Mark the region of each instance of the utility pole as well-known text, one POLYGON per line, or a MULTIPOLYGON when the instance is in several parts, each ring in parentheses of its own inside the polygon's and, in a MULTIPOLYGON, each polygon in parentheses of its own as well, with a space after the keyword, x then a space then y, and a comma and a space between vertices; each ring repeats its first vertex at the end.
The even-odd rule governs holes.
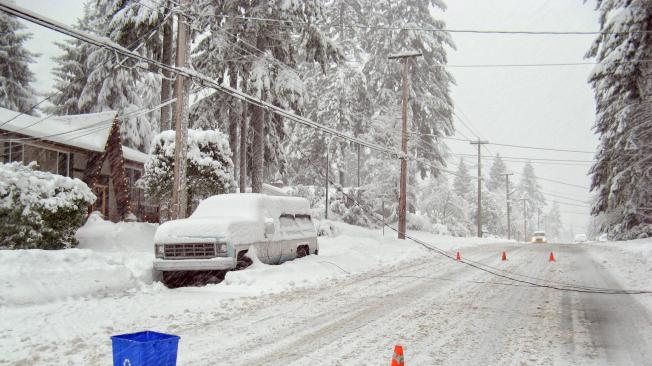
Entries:
MULTIPOLYGON (((174 172, 172 196, 172 210, 173 219, 181 219, 186 217, 187 205, 186 172, 187 150, 188 108, 188 98, 190 81, 178 74, 175 81, 175 92, 177 97, 176 106, 174 112, 175 132, 175 149, 174 172)), ((176 62, 176 67, 187 68, 187 56, 189 49, 189 31, 188 20, 182 11, 178 15, 178 24, 176 62)), ((184 9, 187 9, 190 0, 181 0, 184 9)))
POLYGON ((357 144, 357 187, 360 187, 361 183, 360 178, 360 164, 361 152, 361 148, 360 144, 357 144))
POLYGON ((523 202, 523 217, 524 233, 523 231, 524 238, 524 242, 528 241, 527 240, 527 210, 526 201, 528 200, 527 196, 524 195, 520 200, 523 202))
POLYGON ((399 206, 399 226, 398 239, 405 239, 406 225, 406 210, 407 206, 406 201, 407 179, 407 114, 408 92, 408 59, 422 56, 421 52, 406 52, 401 54, 391 55, 387 59, 400 59, 403 64, 403 79, 402 112, 402 126, 401 149, 403 156, 401 156, 399 206))
POLYGON ((476 217, 477 225, 477 236, 482 238, 482 204, 481 200, 482 196, 481 183, 482 179, 481 168, 481 146, 484 144, 488 144, 488 141, 484 140, 480 140, 478 137, 478 140, 469 143, 473 145, 477 145, 478 149, 478 164, 477 162, 478 170, 478 178, 477 182, 478 186, 477 191, 477 213, 476 217))
POLYGON ((325 185, 326 183, 325 200, 325 219, 328 219, 328 212, 329 190, 329 174, 330 166, 329 159, 330 139, 328 145, 327 143, 326 156, 326 180, 325 185))
POLYGON ((511 222, 510 213, 511 209, 510 205, 509 180, 509 176, 514 174, 512 173, 502 173, 505 177, 506 183, 506 198, 507 220, 507 230, 508 240, 512 239, 511 238, 511 222))
MULTIPOLYGON (((163 26, 163 35, 161 55, 161 61, 167 65, 171 65, 173 60, 173 54, 172 50, 173 44, 173 17, 167 20, 163 26)), ((163 102, 170 99, 171 95, 171 73, 168 69, 162 69, 163 76, 161 80, 161 101, 163 102)), ((160 131, 171 130, 170 122, 171 106, 167 105, 162 107, 160 113, 160 131)), ((166 0, 166 5, 165 16, 168 16, 171 8, 170 0, 166 0)))

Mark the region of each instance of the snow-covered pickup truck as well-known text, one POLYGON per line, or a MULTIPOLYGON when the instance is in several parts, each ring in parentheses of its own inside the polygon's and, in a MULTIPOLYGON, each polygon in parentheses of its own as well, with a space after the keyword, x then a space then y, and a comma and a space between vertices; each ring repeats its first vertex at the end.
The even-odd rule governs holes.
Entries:
POLYGON ((262 262, 268 264, 278 264, 296 258, 318 253, 317 233, 311 218, 309 202, 305 199, 297 197, 267 196, 263 194, 246 193, 242 194, 225 194, 210 197, 202 201, 189 218, 165 222, 157 229, 154 240, 155 244, 155 259, 153 265, 155 276, 162 278, 164 283, 169 286, 182 285, 183 279, 193 274, 223 273, 229 270, 246 267, 252 261, 246 255, 251 248, 255 248, 256 257, 262 262))

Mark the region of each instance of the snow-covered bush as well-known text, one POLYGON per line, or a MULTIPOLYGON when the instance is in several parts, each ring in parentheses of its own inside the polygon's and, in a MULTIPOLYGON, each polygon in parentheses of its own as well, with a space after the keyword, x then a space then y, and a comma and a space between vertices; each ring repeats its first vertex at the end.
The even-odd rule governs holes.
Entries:
POLYGON ((408 212, 406 216, 406 221, 407 219, 406 225, 408 230, 428 231, 432 231, 432 225, 428 217, 408 212))
POLYGON ((318 228, 317 230, 318 236, 331 237, 335 237, 339 235, 341 231, 340 230, 336 225, 335 222, 328 220, 321 220, 318 224, 318 228))
POLYGON ((0 164, 0 246, 16 249, 60 249, 73 247, 77 245, 77 241, 74 236, 77 229, 82 225, 87 211, 87 207, 94 202, 96 198, 86 184, 80 180, 35 170, 35 163, 30 163, 28 166, 15 162, 7 164, 0 164))
POLYGON ((339 216, 341 220, 349 224, 366 227, 374 227, 374 218, 369 216, 373 214, 370 208, 363 209, 356 203, 363 204, 368 201, 364 197, 364 190, 352 188, 345 194, 338 191, 338 192, 330 203, 329 206, 330 211, 339 216))
MULTIPOLYGON (((193 200, 201 199, 213 195, 231 192, 235 190, 234 169, 227 136, 216 130, 192 130, 188 130, 187 178, 188 204, 191 205, 193 200)), ((149 157, 145 165, 144 174, 139 183, 145 190, 147 197, 165 204, 170 201, 174 174, 174 161, 175 131, 163 131, 154 138, 149 157)))

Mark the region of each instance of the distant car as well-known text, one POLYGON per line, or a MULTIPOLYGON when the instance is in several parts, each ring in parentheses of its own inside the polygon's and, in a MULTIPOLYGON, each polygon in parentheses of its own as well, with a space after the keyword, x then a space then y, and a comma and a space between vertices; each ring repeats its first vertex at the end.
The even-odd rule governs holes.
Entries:
POLYGON ((532 243, 547 243, 547 240, 544 231, 538 231, 534 232, 532 237, 531 240, 532 243))
POLYGON ((587 238, 585 234, 576 234, 574 239, 574 243, 585 243, 587 242, 587 238))
POLYGON ((601 242, 605 242, 609 241, 608 235, 607 233, 603 233, 602 236, 601 234, 598 240, 601 242))

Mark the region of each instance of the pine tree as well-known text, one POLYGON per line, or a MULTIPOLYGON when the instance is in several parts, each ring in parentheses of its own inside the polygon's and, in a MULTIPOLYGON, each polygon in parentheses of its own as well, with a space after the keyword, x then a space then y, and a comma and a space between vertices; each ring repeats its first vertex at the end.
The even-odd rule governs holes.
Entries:
MULTIPOLYGON (((56 79, 55 88, 60 92, 52 99, 54 106, 48 109, 49 113, 57 114, 86 113, 113 110, 123 114, 150 107, 146 102, 153 102, 155 98, 142 99, 142 95, 156 92, 150 89, 144 93, 142 87, 155 88, 160 84, 152 79, 143 79, 144 74, 151 70, 140 70, 133 61, 121 58, 107 50, 76 41, 69 41, 58 45, 65 52, 54 60, 59 63, 54 72, 56 79)), ((124 47, 130 48, 149 57, 159 58, 162 27, 164 16, 164 5, 145 7, 138 3, 119 0, 95 0, 85 5, 84 15, 77 25, 79 29, 104 36, 124 47)), ((145 152, 148 148, 153 131, 157 130, 158 118, 153 119, 154 113, 130 117, 123 122, 121 130, 123 143, 131 147, 145 152)))
MULTIPOLYGON (((423 56, 409 61, 408 75, 409 81, 409 130, 416 133, 411 138, 410 147, 413 155, 437 165, 445 166, 443 144, 441 137, 451 135, 454 131, 452 118, 453 106, 449 91, 453 78, 443 66, 447 63, 446 46, 454 48, 454 44, 449 34, 445 32, 425 32, 407 29, 396 31, 374 28, 369 28, 364 35, 363 48, 370 56, 362 69, 367 78, 367 88, 375 108, 372 113, 394 117, 400 115, 403 66, 395 60, 388 60, 389 55, 405 51, 420 51, 423 56)), ((433 17, 431 10, 446 10, 442 0, 416 0, 394 1, 384 0, 369 2, 368 9, 367 22, 376 26, 397 26, 444 29, 446 23, 433 17)), ((428 170, 437 175, 437 169, 417 164, 418 171, 423 178, 428 170)), ((400 138, 400 131, 394 134, 400 138)))
POLYGON ((535 217, 537 212, 543 209, 546 204, 546 200, 537 181, 537 179, 532 164, 528 161, 524 166, 520 181, 517 186, 517 191, 516 198, 527 198, 526 204, 527 210, 527 218, 530 220, 535 217))
MULTIPOLYGON (((199 70, 208 69, 217 77, 227 75, 232 86, 242 85, 245 91, 269 103, 301 113, 306 92, 302 81, 296 69, 299 49, 303 50, 304 62, 324 64, 340 58, 339 52, 328 38, 312 23, 321 16, 320 2, 313 0, 301 2, 269 1, 260 0, 247 2, 236 0, 225 1, 207 0, 200 3, 202 7, 200 23, 215 40, 205 41, 197 52, 212 52, 222 49, 227 57, 233 56, 234 63, 224 62, 216 55, 216 61, 211 64, 199 65, 199 70), (272 18, 287 21, 287 24, 237 19, 243 13, 251 17, 272 18), (301 40, 298 44, 293 39, 301 40)), ((263 167, 271 175, 285 170, 286 163, 283 147, 287 131, 282 118, 258 106, 247 105, 252 131, 252 140, 249 144, 251 162, 252 190, 257 193, 261 190, 264 177, 263 167)))
POLYGON ((652 103, 652 63, 646 62, 652 58, 652 3, 645 1, 613 0, 597 0, 597 9, 600 14, 601 32, 586 57, 596 57, 598 62, 589 79, 595 93, 597 109, 597 118, 593 129, 601 136, 595 163, 591 169, 592 180, 591 189, 598 194, 591 213, 600 217, 601 232, 607 232, 616 239, 623 239, 652 236, 652 168, 648 160, 652 153, 652 146, 649 142, 652 131, 652 111, 649 107, 652 103))
POLYGON ((496 156, 494 159, 489 171, 489 176, 486 185, 488 190, 495 192, 503 192, 505 188, 505 179, 504 174, 506 171, 506 166, 498 153, 496 156))
POLYGON ((555 201, 546 216, 545 222, 546 234, 549 240, 560 240, 563 233, 563 225, 561 219, 561 215, 558 203, 555 201))
POLYGON ((460 158, 457 171, 453 183, 453 188, 458 196, 468 200, 473 189, 471 182, 471 177, 464 162, 463 158, 460 158))
POLYGON ((31 38, 31 34, 22 32, 25 27, 16 18, 0 11, 0 107, 36 116, 37 112, 34 108, 36 102, 36 93, 30 84, 36 80, 33 73, 29 68, 29 64, 35 62, 34 58, 38 56, 25 48, 24 43, 31 38))

